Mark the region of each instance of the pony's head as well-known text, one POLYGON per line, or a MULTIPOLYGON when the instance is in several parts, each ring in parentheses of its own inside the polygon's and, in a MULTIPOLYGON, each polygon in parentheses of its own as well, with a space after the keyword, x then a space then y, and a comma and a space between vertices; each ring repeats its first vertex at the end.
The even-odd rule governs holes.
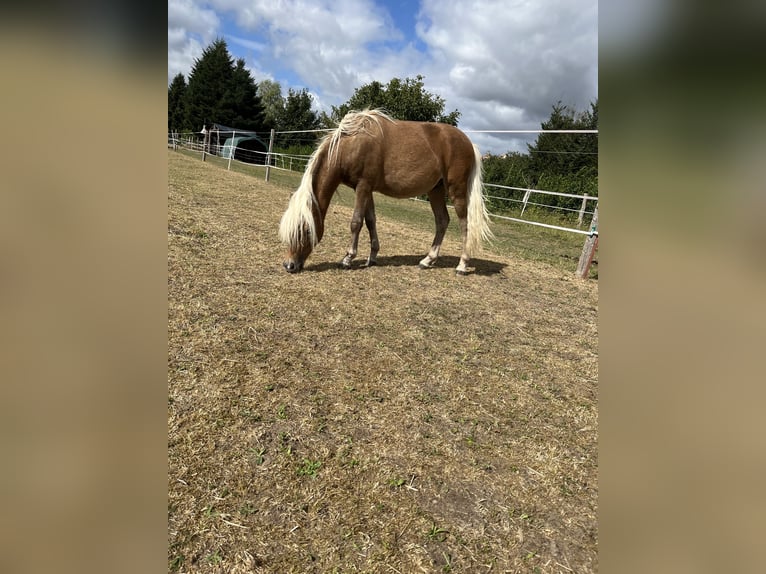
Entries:
POLYGON ((291 197, 287 209, 283 215, 280 224, 279 235, 282 242, 287 248, 287 259, 283 262, 283 266, 288 272, 293 273, 300 271, 314 247, 318 243, 320 238, 317 232, 317 219, 319 212, 317 201, 312 188, 311 175, 308 168, 299 187, 291 197))

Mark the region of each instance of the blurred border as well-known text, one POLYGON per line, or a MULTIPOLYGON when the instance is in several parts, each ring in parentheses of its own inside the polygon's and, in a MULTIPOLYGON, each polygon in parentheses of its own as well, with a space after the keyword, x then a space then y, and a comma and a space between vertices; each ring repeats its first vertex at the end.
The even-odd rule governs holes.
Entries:
MULTIPOLYGON (((765 210, 766 88, 762 67, 766 11, 760 2, 619 1, 601 4, 600 73, 601 218, 599 256, 600 321, 600 566, 604 572, 760 572, 760 540, 766 514, 760 486, 766 470, 762 411, 766 306, 765 210)), ((26 5, 46 19, 5 8, 0 36, 5 112, 0 158, 4 179, 0 200, 0 354, 5 382, 0 391, 4 469, 0 483, 5 512, 0 515, 0 570, 7 572, 146 572, 165 568, 167 531, 166 420, 166 152, 162 143, 166 108, 166 38, 156 6, 82 3, 26 5)))
POLYGON ((764 345, 766 338, 766 161, 766 80, 762 72, 766 21, 763 2, 620 1, 600 5, 600 212, 600 464, 600 567, 605 572, 761 572, 760 533, 765 531, 761 485, 766 469, 763 415, 764 345))
POLYGON ((3 466, 0 481, 4 510, 0 523, 0 570, 4 572, 145 572, 165 570, 167 533, 166 410, 167 279, 166 274, 167 155, 163 143, 166 113, 166 18, 153 6, 119 3, 73 2, 5 7, 0 22, 0 68, 3 72, 3 135, 0 145, 3 180, 0 193, 0 354, 4 383, 0 391, 3 466))

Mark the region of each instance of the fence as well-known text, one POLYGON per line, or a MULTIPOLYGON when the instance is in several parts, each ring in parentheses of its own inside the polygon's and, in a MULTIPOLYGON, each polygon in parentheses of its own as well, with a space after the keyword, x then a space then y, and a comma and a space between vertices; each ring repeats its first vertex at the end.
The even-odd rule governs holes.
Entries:
MULTIPOLYGON (((519 217, 514 217, 507 213, 488 213, 493 218, 583 235, 587 235, 576 273, 586 279, 598 244, 598 196, 549 191, 485 183, 485 197, 491 200, 516 204, 520 209, 519 217), (571 227, 521 218, 528 206, 573 214, 577 212, 577 227, 571 227), (569 198, 582 201, 577 209, 531 201, 532 195, 569 198), (522 194, 520 198, 497 196, 487 192, 487 188, 503 189, 522 194), (590 216, 589 230, 581 229, 586 220, 586 216, 590 216), (588 209, 589 201, 595 204, 592 209, 588 209)), ((277 152, 274 146, 277 135, 286 135, 294 142, 296 134, 313 134, 303 139, 307 147, 314 148, 317 133, 325 133, 332 130, 317 130, 277 132, 273 130, 269 133, 267 150, 243 149, 236 144, 237 135, 259 137, 257 132, 230 130, 216 130, 216 143, 212 142, 211 132, 204 129, 199 134, 189 133, 168 133, 168 146, 174 149, 182 148, 200 153, 204 162, 206 155, 216 155, 228 160, 227 169, 231 169, 232 160, 265 166, 265 180, 269 181, 270 169, 303 172, 310 157, 310 152, 305 154, 277 152), (221 145, 220 138, 229 134, 221 145), (225 144, 231 137, 231 145, 225 144)), ((536 134, 544 133, 584 134, 597 134, 598 130, 466 130, 467 133, 536 134)))
MULTIPOLYGON (((587 205, 588 201, 598 202, 598 197, 585 194, 581 195, 524 188, 485 183, 484 188, 498 188, 524 192, 523 199, 519 200, 512 198, 493 196, 485 193, 485 197, 496 200, 512 203, 516 202, 522 204, 520 215, 523 215, 528 205, 554 210, 570 212, 576 212, 578 215, 578 227, 582 226, 585 215, 594 215, 595 211, 587 211, 587 205), (542 195, 546 195, 558 197, 567 197, 582 200, 581 207, 577 210, 562 206, 554 206, 547 204, 538 203, 529 201, 532 193, 542 195)), ((540 226, 548 228, 583 234, 590 234, 590 232, 577 229, 540 222, 491 213, 492 216, 501 219, 522 223, 540 226)))

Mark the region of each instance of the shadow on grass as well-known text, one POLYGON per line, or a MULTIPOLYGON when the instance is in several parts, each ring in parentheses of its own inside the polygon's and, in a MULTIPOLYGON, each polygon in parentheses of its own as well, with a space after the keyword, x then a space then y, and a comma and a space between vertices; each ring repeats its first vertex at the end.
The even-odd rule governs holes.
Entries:
MULTIPOLYGON (((473 274, 485 276, 498 274, 505 268, 506 264, 478 258, 470 261, 468 275, 473 274)), ((390 256, 378 257, 376 266, 383 267, 417 267, 423 255, 403 255, 401 256, 390 256)), ((330 270, 336 270, 341 268, 339 262, 322 262, 315 264, 308 263, 303 270, 307 272, 322 272, 330 270)), ((433 268, 456 268, 459 262, 459 258, 455 256, 442 256, 434 264, 433 268)), ((350 271, 367 270, 366 257, 354 261, 350 271)))

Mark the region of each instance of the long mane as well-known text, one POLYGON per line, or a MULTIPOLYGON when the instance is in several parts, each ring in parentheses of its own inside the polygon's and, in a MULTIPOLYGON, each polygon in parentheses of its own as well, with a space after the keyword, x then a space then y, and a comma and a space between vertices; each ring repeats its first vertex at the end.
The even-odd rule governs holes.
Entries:
POLYGON ((382 135, 382 129, 379 121, 384 120, 395 123, 394 119, 380 109, 367 109, 360 111, 354 111, 347 113, 333 132, 324 138, 322 144, 329 140, 328 165, 336 159, 338 147, 340 140, 343 136, 353 136, 363 132, 373 135, 370 129, 373 122, 377 125, 380 134, 382 135))
POLYGON ((313 248, 317 243, 316 223, 313 209, 318 206, 313 187, 313 179, 320 156, 326 151, 327 156, 324 166, 328 169, 338 158, 338 150, 341 138, 345 136, 353 136, 362 132, 371 133, 370 128, 372 124, 376 124, 381 135, 382 131, 379 121, 384 120, 395 123, 394 119, 381 110, 380 109, 349 112, 341 121, 335 130, 323 137, 319 145, 310 158, 298 189, 292 194, 287 208, 280 221, 279 233, 280 241, 294 249, 298 249, 301 245, 310 244, 313 248))

